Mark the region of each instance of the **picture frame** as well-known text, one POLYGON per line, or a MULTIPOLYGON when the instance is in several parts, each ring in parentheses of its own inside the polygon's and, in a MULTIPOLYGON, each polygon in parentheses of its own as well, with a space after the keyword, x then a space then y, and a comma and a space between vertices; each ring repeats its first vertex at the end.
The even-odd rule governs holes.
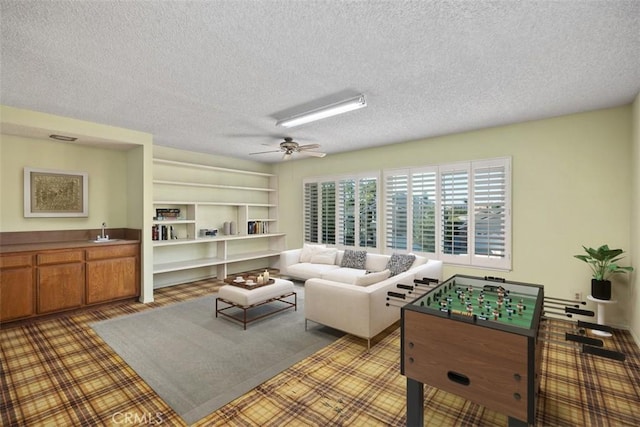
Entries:
POLYGON ((82 172, 24 167, 24 217, 88 217, 88 172, 82 172))

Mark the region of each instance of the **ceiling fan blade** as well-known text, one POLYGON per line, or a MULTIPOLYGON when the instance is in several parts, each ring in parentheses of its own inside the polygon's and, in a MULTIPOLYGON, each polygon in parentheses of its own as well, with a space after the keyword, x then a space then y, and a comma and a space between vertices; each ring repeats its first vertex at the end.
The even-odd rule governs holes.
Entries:
POLYGON ((313 149, 320 148, 320 144, 305 144, 307 145, 302 145, 297 148, 300 150, 308 150, 313 149))
POLYGON ((261 154, 272 153, 277 153, 282 151, 280 150, 273 150, 269 151, 257 152, 249 153, 249 155, 261 154))
POLYGON ((326 153, 310 151, 304 150, 305 151, 300 151, 300 154, 304 156, 308 156, 317 157, 321 158, 326 156, 326 153))

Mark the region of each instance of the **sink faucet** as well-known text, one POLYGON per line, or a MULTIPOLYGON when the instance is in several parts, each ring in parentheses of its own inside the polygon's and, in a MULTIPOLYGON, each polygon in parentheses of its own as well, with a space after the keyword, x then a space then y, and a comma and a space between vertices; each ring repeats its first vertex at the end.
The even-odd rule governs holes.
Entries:
POLYGON ((106 222, 104 222, 102 223, 101 234, 101 238, 104 239, 106 238, 105 231, 106 226, 106 222))

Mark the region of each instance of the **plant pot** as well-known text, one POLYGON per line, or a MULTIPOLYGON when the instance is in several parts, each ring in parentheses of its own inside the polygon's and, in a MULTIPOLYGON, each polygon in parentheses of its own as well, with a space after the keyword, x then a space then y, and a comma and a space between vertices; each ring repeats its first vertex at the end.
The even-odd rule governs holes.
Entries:
POLYGON ((601 280, 591 279, 591 295, 595 298, 602 300, 611 300, 611 280, 601 280))

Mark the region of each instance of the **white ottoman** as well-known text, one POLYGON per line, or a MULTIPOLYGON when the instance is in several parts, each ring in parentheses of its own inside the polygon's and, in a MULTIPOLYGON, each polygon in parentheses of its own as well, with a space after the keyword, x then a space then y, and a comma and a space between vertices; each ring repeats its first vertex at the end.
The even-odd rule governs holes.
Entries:
POLYGON ((275 279, 273 284, 248 289, 233 285, 225 285, 220 288, 216 300, 216 317, 220 314, 224 316, 243 323, 245 330, 247 324, 265 317, 290 308, 297 310, 297 295, 294 291, 294 286, 292 281, 281 279, 275 279), (285 304, 285 306, 262 315, 249 319, 247 317, 247 311, 252 308, 260 306, 274 301, 279 301, 285 304), (234 308, 242 310, 242 317, 225 312, 234 308), (226 307, 219 308, 219 302, 226 303, 226 307), (293 296, 293 302, 286 300, 286 298, 293 296))

